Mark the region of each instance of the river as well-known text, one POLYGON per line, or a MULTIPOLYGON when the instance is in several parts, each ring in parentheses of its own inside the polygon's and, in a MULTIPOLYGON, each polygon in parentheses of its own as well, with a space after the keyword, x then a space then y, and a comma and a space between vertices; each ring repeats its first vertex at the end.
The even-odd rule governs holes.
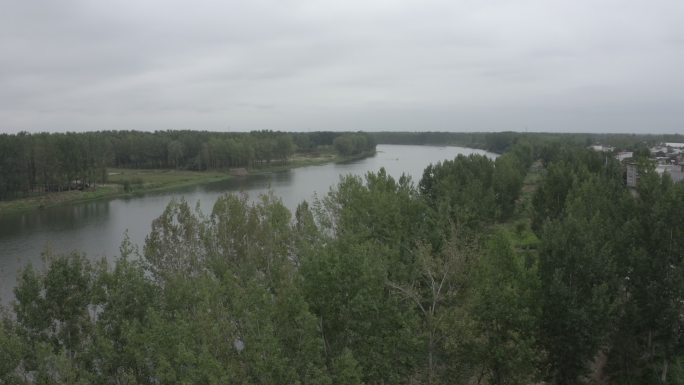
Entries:
POLYGON ((302 200, 311 200, 313 196, 326 194, 339 180, 341 176, 349 174, 361 175, 384 167, 391 176, 398 178, 403 173, 409 174, 417 185, 424 169, 428 164, 455 157, 459 154, 485 154, 492 157, 497 155, 478 150, 459 147, 388 145, 378 145, 376 156, 350 162, 303 167, 276 173, 233 178, 228 180, 176 190, 133 197, 62 205, 23 213, 4 215, 0 218, 0 304, 6 304, 13 297, 12 290, 16 283, 16 273, 30 262, 35 266, 42 266, 41 253, 48 249, 55 253, 78 251, 86 253, 90 258, 111 257, 118 255, 120 243, 127 230, 131 241, 141 246, 151 227, 151 222, 160 215, 171 199, 183 197, 192 204, 199 202, 204 212, 209 212, 217 197, 225 193, 243 191, 254 197, 271 190, 287 207, 294 209, 302 200))

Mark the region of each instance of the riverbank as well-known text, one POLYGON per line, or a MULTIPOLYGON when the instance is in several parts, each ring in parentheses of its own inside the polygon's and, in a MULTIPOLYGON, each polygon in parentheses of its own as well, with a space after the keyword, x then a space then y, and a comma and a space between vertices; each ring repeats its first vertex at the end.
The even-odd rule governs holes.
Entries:
MULTIPOLYGON (((108 168, 108 182, 85 190, 77 190, 42 194, 13 200, 0 202, 0 215, 46 208, 68 203, 75 203, 103 199, 109 199, 134 196, 152 192, 157 192, 221 181, 236 177, 228 170, 193 171, 166 169, 130 169, 108 168)), ((302 167, 357 160, 375 155, 374 151, 353 156, 345 157, 329 152, 314 155, 302 154, 294 154, 286 163, 278 162, 247 169, 247 175, 255 175, 282 171, 302 167)))

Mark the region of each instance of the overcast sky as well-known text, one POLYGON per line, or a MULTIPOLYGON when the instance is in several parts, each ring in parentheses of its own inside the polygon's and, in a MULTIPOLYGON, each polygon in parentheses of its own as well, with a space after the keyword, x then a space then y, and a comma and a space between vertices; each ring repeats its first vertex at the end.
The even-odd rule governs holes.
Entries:
POLYGON ((453 0, 449 1, 325 0, 255 0, 233 1, 124 0, 108 1, 0 0, 0 130, 4 132, 122 129, 285 130, 332 130, 547 131, 684 133, 684 0, 564 0, 453 0))

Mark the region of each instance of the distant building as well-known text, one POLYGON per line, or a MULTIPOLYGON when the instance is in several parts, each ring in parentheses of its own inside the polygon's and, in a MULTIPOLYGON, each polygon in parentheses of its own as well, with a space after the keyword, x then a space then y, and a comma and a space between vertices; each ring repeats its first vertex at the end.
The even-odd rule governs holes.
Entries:
POLYGON ((659 165, 656 167, 656 171, 661 175, 665 174, 665 173, 669 174, 674 183, 684 180, 684 165, 659 165))
POLYGON ((658 164, 655 169, 656 173, 657 173, 662 176, 662 174, 669 171, 672 167, 671 165, 665 164, 658 164))
POLYGON ((650 153, 655 156, 656 156, 659 154, 663 155, 666 154, 667 154, 668 150, 667 146, 661 145, 657 145, 659 146, 655 146, 650 149, 650 153))
POLYGON ((676 155, 682 153, 684 150, 684 143, 669 142, 667 143, 663 143, 659 145, 655 146, 650 149, 651 154, 659 156, 665 156, 668 154, 674 154, 676 155))
MULTIPOLYGON (((674 183, 680 182, 684 180, 684 164, 664 164, 656 164, 654 171, 662 177, 664 174, 668 174, 674 183)), ((639 180, 638 169, 636 163, 628 163, 626 166, 626 185, 629 187, 637 187, 639 180)))
POLYGON ((614 147, 609 146, 597 145, 593 145, 589 147, 591 148, 591 149, 598 152, 610 152, 614 151, 614 147))
POLYGON ((638 176, 638 169, 636 164, 634 163, 630 163, 626 165, 626 185, 629 187, 633 187, 633 188, 637 186, 639 177, 638 176))
POLYGON ((633 158, 633 152, 628 152, 622 151, 624 152, 619 152, 615 157, 618 161, 622 162, 624 160, 628 159, 633 158))

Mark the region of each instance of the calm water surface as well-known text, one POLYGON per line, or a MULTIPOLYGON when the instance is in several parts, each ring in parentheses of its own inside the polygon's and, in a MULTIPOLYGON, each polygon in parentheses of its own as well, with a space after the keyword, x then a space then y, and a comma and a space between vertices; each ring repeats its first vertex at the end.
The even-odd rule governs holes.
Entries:
POLYGON ((376 156, 352 162, 305 167, 264 175, 244 177, 173 191, 123 199, 104 200, 59 206, 15 215, 3 215, 0 220, 0 302, 5 304, 13 297, 12 290, 16 283, 16 272, 29 263, 38 266, 42 266, 41 253, 48 248, 54 253, 81 251, 94 258, 116 256, 124 234, 127 230, 131 240, 141 247, 154 219, 160 215, 171 199, 183 197, 193 205, 199 201, 204 212, 210 212, 212 205, 219 196, 227 192, 246 191, 252 198, 271 190, 280 197, 286 206, 293 209, 303 200, 311 200, 315 193, 320 196, 326 194, 339 180, 342 175, 350 174, 361 175, 384 167, 391 176, 398 178, 403 173, 410 175, 417 184, 426 165, 446 159, 453 159, 456 155, 477 153, 492 156, 496 155, 473 149, 458 147, 378 145, 376 156))

